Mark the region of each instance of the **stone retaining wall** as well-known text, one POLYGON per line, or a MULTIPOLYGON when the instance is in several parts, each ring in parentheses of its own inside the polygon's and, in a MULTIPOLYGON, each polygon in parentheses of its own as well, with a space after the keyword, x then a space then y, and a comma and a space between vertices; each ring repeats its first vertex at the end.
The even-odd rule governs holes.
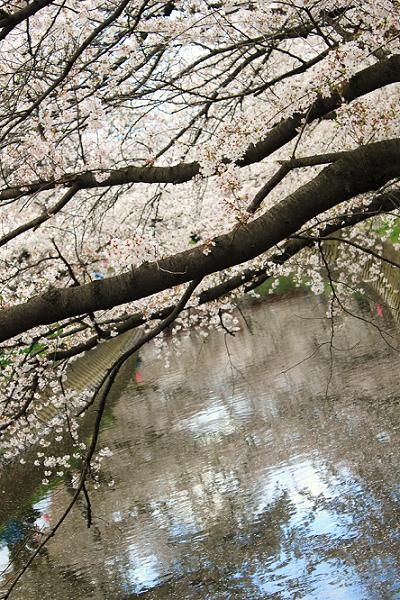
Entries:
MULTIPOLYGON (((384 261, 378 261, 379 267, 379 273, 377 277, 375 272, 377 261, 371 258, 365 265, 362 274, 362 281, 369 287, 380 297, 389 311, 392 315, 397 325, 400 325, 400 269, 384 261), (374 265, 374 270, 371 269, 374 265)), ((381 253, 383 257, 400 264, 400 252, 396 250, 391 242, 382 242, 383 249, 381 253)), ((339 242, 333 240, 324 243, 325 252, 329 261, 333 268, 338 254, 339 242)))
MULTIPOLYGON (((76 360, 68 367, 65 387, 81 392, 87 389, 94 390, 100 383, 105 373, 124 352, 136 342, 140 334, 137 330, 133 330, 124 333, 117 337, 106 340, 84 354, 76 360)), ((55 409, 50 406, 43 409, 43 419, 47 421, 55 415, 55 409)))

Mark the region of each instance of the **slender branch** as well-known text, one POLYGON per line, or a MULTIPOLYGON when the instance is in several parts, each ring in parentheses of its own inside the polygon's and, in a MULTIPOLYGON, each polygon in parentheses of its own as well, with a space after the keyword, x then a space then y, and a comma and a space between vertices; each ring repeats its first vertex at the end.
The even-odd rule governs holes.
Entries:
POLYGON ((82 490, 85 498, 87 510, 87 518, 86 516, 87 523, 87 527, 90 528, 92 524, 92 508, 90 499, 88 491, 86 486, 85 483, 82 487, 82 490))
POLYGON ((386 338, 385 335, 389 337, 393 337, 393 336, 383 331, 377 324, 370 320, 360 315, 355 314, 344 305, 338 294, 335 286, 338 282, 334 280, 326 257, 320 241, 317 241, 318 248, 325 268, 327 273, 330 288, 332 292, 334 300, 336 301, 343 312, 356 319, 366 323, 376 329, 379 333, 382 338, 389 347, 399 353, 399 348, 390 343, 386 338))
MULTIPOLYGON (((66 78, 79 58, 95 39, 101 33, 120 16, 130 0, 122 0, 114 11, 99 25, 91 33, 68 60, 62 72, 42 94, 32 103, 30 107, 23 111, 22 116, 20 116, 0 135, 0 141, 5 140, 15 126, 21 123, 37 109, 42 103, 66 78)), ((149 0, 146 0, 139 10, 139 15, 141 14, 149 0)))
POLYGON ((316 166, 335 162, 341 158, 345 157, 348 153, 348 151, 341 152, 329 153, 305 157, 296 158, 292 158, 288 160, 278 161, 281 164, 289 169, 312 166, 316 166))
MULTIPOLYGON (((261 161, 296 137, 298 129, 305 118, 308 123, 320 118, 336 109, 344 102, 349 102, 374 90, 400 81, 400 54, 396 54, 360 71, 355 75, 337 91, 327 98, 318 98, 304 114, 297 113, 275 125, 268 134, 265 139, 255 144, 250 145, 243 158, 236 162, 240 168, 261 161)), ((175 184, 187 182, 200 173, 200 165, 196 162, 182 163, 167 167, 145 166, 129 166, 109 171, 109 176, 101 181, 96 181, 96 173, 91 171, 75 174, 67 175, 57 180, 27 182, 20 186, 4 188, 0 193, 0 201, 19 198, 25 195, 52 189, 57 185, 72 186, 75 182, 82 189, 120 185, 131 183, 170 183, 175 184)))
POLYGON ((79 189, 79 185, 75 183, 71 188, 67 190, 60 200, 54 205, 39 216, 24 224, 16 228, 2 237, 0 240, 0 248, 16 237, 32 229, 37 229, 42 224, 59 212, 75 195, 79 189))
POLYGON ((347 239, 333 236, 326 237, 312 236, 306 236, 296 235, 294 236, 290 236, 294 239, 300 239, 312 242, 329 241, 333 240, 334 241, 343 243, 351 246, 382 261, 387 263, 395 267, 400 269, 400 263, 392 260, 376 252, 371 249, 361 245, 357 243, 347 239))
POLYGON ((285 177, 289 173, 291 166, 288 167, 286 164, 283 164, 275 173, 270 179, 257 193, 252 201, 247 208, 247 212, 254 214, 267 196, 285 177))
POLYGON ((105 383, 105 387, 102 392, 97 411, 97 415, 91 440, 81 471, 79 480, 72 499, 55 525, 38 546, 17 575, 8 589, 2 600, 7 600, 15 587, 34 560, 48 542, 55 534, 65 520, 72 509, 81 493, 85 488, 86 479, 90 469, 90 464, 97 446, 100 431, 100 427, 106 404, 109 393, 117 375, 120 369, 127 359, 140 349, 144 345, 158 335, 172 323, 182 310, 192 295, 195 289, 199 285, 200 279, 191 282, 169 316, 150 331, 142 336, 135 344, 135 345, 119 357, 103 378, 95 393, 95 396, 105 383))

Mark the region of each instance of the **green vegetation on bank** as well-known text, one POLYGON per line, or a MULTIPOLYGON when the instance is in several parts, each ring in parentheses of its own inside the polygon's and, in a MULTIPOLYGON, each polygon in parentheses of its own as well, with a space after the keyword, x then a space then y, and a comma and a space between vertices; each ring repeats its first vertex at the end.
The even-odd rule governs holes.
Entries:
POLYGON ((293 276, 280 276, 276 278, 272 277, 268 279, 255 290, 261 297, 278 296, 286 295, 292 292, 299 291, 310 291, 310 285, 305 281, 299 283, 293 276))

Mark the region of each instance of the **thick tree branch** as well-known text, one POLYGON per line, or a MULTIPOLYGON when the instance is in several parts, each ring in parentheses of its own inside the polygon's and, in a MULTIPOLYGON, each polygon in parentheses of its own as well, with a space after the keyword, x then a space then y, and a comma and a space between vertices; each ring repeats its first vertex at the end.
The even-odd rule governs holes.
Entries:
MULTIPOLYGON (((376 196, 370 204, 362 211, 355 209, 318 229, 318 236, 294 236, 286 242, 281 251, 276 253, 266 264, 263 268, 247 269, 238 274, 227 279, 221 283, 204 290, 198 295, 196 305, 200 305, 217 300, 245 285, 245 292, 251 291, 270 278, 270 270, 273 265, 282 265, 307 246, 313 245, 313 240, 317 239, 321 240, 333 239, 332 234, 376 216, 396 210, 400 207, 400 190, 394 190, 376 196)), ((140 311, 122 320, 111 323, 112 329, 119 335, 136 328, 150 320, 164 319, 173 310, 173 306, 169 306, 146 317, 140 311)), ((50 357, 56 361, 63 360, 94 348, 104 336, 104 331, 102 336, 95 335, 83 342, 67 349, 58 351, 50 357)), ((111 335, 111 331, 105 329, 107 337, 111 335)))
MULTIPOLYGON (((400 81, 400 55, 395 55, 362 70, 351 78, 347 83, 343 84, 330 96, 326 98, 318 98, 305 114, 297 114, 290 118, 283 120, 272 129, 263 141, 249 147, 244 157, 236 163, 242 167, 261 161, 293 139, 297 135, 300 125, 304 119, 309 123, 323 116, 336 109, 344 102, 349 102, 375 90, 400 81)), ((111 171, 109 176, 101 181, 96 181, 96 172, 86 172, 76 175, 68 175, 56 181, 39 181, 26 184, 20 187, 10 187, 0 191, 0 201, 5 200, 16 199, 25 195, 51 189, 58 185, 70 186, 76 184, 82 189, 113 186, 134 183, 169 183, 176 184, 188 181, 200 172, 200 164, 195 162, 162 167, 148 166, 129 166, 111 171)))
POLYGON ((0 33, 0 41, 4 39, 12 30, 16 26, 35 14, 42 9, 55 2, 52 0, 34 0, 33 2, 29 3, 25 7, 14 13, 8 14, 4 13, 0 18, 0 27, 2 30, 0 33))
POLYGON ((325 168, 315 178, 249 224, 241 225, 231 232, 214 238, 211 252, 200 246, 151 263, 145 263, 127 273, 77 287, 62 289, 53 289, 22 304, 3 310, 0 315, 0 341, 4 341, 35 326, 47 324, 80 314, 111 308, 118 305, 143 298, 163 290, 247 261, 258 256, 295 233, 312 218, 338 204, 359 194, 378 189, 388 181, 400 176, 400 138, 360 147, 335 163, 325 168))

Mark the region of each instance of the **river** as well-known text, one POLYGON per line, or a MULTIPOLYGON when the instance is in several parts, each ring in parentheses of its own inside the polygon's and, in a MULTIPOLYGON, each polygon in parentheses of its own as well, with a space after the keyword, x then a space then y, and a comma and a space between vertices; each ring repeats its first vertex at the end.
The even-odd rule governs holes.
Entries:
MULTIPOLYGON (((101 445, 110 447, 114 455, 103 464, 104 480, 115 480, 115 486, 103 485, 91 494, 95 522, 89 530, 86 526, 84 502, 80 503, 57 535, 29 569, 11 598, 35 600, 224 599, 380 600, 400 598, 399 466, 399 393, 400 354, 388 345, 377 327, 343 314, 335 327, 332 348, 331 327, 322 298, 300 295, 284 300, 245 307, 240 317, 241 329, 234 337, 213 331, 207 339, 194 332, 182 340, 178 353, 172 348, 168 369, 157 355, 154 342, 142 350, 139 365, 131 362, 114 392, 113 406, 102 432, 101 445)), ((22 469, 1 481, 0 570, 7 569, 0 578, 0 585, 21 566, 50 522, 55 520, 72 496, 66 483, 50 491, 32 488, 29 495, 21 477, 35 477, 22 469)), ((373 308, 362 316, 385 328, 390 322, 373 308)))

